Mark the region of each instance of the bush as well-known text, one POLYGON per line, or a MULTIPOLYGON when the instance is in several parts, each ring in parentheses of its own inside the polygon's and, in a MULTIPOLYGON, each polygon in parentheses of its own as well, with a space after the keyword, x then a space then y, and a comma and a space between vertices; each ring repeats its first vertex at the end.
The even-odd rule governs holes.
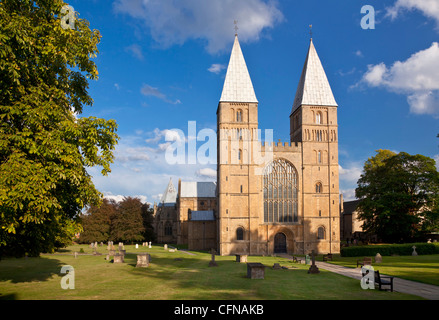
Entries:
POLYGON ((340 253, 342 257, 374 256, 379 252, 382 256, 399 255, 411 255, 413 251, 412 247, 416 245, 416 252, 420 255, 439 254, 439 243, 409 243, 405 244, 394 244, 376 245, 360 246, 348 247, 342 248, 340 253))

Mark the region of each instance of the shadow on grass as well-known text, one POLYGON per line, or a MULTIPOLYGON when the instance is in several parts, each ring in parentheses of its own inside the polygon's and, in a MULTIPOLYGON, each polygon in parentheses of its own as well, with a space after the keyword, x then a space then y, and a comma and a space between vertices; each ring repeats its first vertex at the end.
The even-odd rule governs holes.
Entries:
POLYGON ((59 260, 51 258, 39 257, 37 258, 18 258, 20 259, 13 258, 3 259, 0 263, 0 281, 10 281, 13 283, 17 283, 39 281, 45 281, 52 277, 55 274, 63 276, 60 272, 63 265, 59 260))

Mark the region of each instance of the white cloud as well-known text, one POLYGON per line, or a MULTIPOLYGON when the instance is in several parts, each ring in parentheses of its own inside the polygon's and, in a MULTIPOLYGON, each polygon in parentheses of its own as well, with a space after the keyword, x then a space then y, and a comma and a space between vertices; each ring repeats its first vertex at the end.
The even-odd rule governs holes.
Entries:
POLYGON ((348 168, 343 168, 340 164, 339 167, 339 173, 340 181, 351 183, 353 182, 356 183, 360 177, 362 173, 363 168, 361 165, 357 164, 350 164, 352 165, 348 168))
POLYGON ((227 67, 226 66, 222 64, 212 64, 210 68, 209 67, 208 71, 213 73, 218 74, 223 70, 227 67))
POLYGON ((430 114, 435 116, 439 116, 439 44, 435 41, 430 48, 419 51, 403 62, 399 61, 394 62, 392 66, 388 67, 383 63, 368 66, 368 70, 363 76, 362 82, 374 87, 383 87, 395 92, 407 95, 410 108, 410 112, 418 114, 430 114))
POLYGON ((355 193, 355 188, 350 188, 352 189, 340 189, 340 194, 344 195, 343 196, 343 201, 349 201, 356 200, 355 193))
POLYGON ((392 20, 396 19, 401 12, 405 10, 418 10, 422 12, 426 17, 434 19, 439 27, 439 1, 435 0, 397 0, 393 6, 386 8, 387 11, 386 16, 391 18, 392 20))
POLYGON ((207 42, 206 48, 211 54, 224 50, 233 39, 234 20, 238 20, 240 40, 244 42, 258 41, 264 29, 273 28, 275 24, 283 21, 284 17, 278 8, 277 1, 268 0, 181 0, 177 1, 171 0, 114 0, 113 5, 114 13, 126 14, 141 21, 150 32, 154 40, 165 48, 177 44, 181 44, 191 39, 201 39, 207 42))
POLYGON ((147 84, 143 84, 143 85, 140 91, 142 95, 147 96, 153 96, 158 98, 168 103, 175 104, 181 104, 181 101, 177 99, 178 100, 173 101, 167 98, 168 97, 157 88, 151 86, 147 84))
POLYGON ((136 58, 140 60, 143 60, 144 58, 143 53, 141 48, 138 44, 134 44, 125 48, 125 51, 128 52, 136 58))
MULTIPOLYGON (((121 202, 127 196, 121 195, 114 195, 110 192, 106 191, 108 192, 103 192, 104 196, 104 198, 111 200, 115 200, 117 202, 121 202)), ((143 195, 137 195, 133 196, 130 197, 134 198, 139 198, 142 203, 147 203, 147 196, 143 195)))
POLYGON ((196 175, 200 177, 214 178, 215 180, 217 177, 217 170, 210 168, 203 168, 196 171, 196 175))

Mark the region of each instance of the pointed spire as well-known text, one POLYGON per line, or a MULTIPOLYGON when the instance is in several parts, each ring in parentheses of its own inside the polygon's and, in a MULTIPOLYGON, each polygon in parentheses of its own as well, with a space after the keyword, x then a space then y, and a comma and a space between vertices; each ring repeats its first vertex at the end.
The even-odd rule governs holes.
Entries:
POLYGON ((323 67, 313 44, 312 37, 310 41, 310 46, 296 93, 295 99, 293 105, 292 112, 302 105, 323 106, 338 106, 333 95, 332 91, 323 67))
POLYGON ((177 196, 177 192, 172 182, 172 178, 171 178, 165 191, 161 199, 161 205, 165 205, 163 206, 170 205, 174 205, 176 202, 177 196))
POLYGON ((239 42, 237 34, 235 35, 235 39, 228 67, 220 102, 236 102, 257 103, 257 101, 253 86, 239 42))

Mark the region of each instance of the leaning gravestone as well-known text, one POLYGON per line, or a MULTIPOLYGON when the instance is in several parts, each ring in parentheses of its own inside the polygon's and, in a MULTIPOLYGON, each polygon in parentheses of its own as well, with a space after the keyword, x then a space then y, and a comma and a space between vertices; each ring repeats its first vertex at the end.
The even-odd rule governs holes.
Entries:
POLYGON ((382 255, 381 257, 380 253, 377 253, 375 257, 375 263, 382 263, 382 255))

